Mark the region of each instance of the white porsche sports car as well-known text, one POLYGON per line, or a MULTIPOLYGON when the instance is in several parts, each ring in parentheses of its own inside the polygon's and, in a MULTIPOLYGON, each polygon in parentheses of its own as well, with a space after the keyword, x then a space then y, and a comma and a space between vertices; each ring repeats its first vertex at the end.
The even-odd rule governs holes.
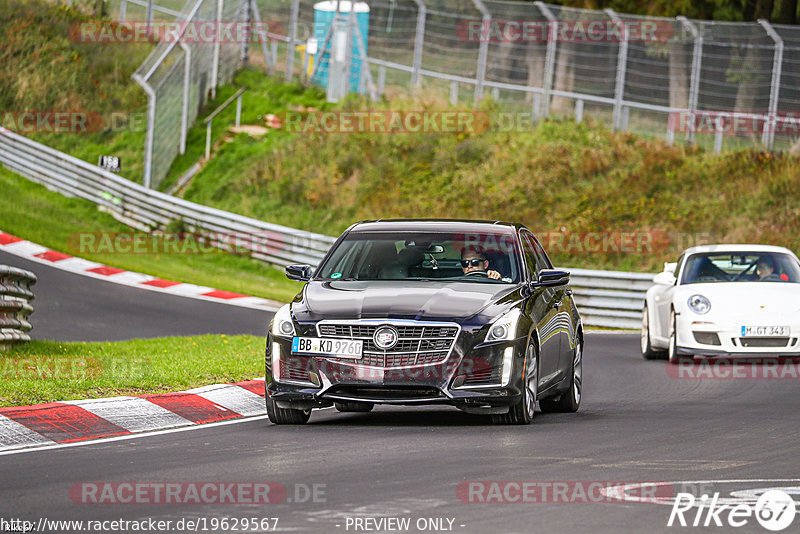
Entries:
POLYGON ((673 363, 699 356, 752 355, 800 355, 800 261, 794 253, 783 247, 760 245, 707 245, 686 249, 676 263, 665 263, 665 270, 654 277, 655 284, 646 293, 641 332, 641 351, 645 359, 667 358, 673 363))

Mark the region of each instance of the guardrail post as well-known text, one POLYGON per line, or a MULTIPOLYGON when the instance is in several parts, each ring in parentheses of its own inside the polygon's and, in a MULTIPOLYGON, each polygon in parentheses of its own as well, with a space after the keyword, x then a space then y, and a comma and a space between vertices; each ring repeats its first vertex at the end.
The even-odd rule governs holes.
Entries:
MULTIPOLYGON (((676 17, 691 34, 694 42, 693 47, 689 96, 689 112, 692 119, 692 124, 695 124, 695 116, 698 104, 699 87, 701 72, 702 53, 704 41, 702 33, 684 16, 676 17)), ((694 141, 694 128, 690 128, 686 135, 686 143, 691 145, 694 141)), ((668 130, 668 142, 670 134, 674 140, 674 131, 668 130)))
POLYGON ((240 94, 237 99, 236 117, 235 121, 235 125, 237 128, 240 127, 241 123, 242 103, 243 94, 240 94))
POLYGON ((297 26, 299 14, 299 0, 292 0, 290 16, 289 34, 288 38, 286 67, 285 78, 286 83, 291 82, 293 75, 296 36, 297 32, 297 26))
POLYGON ((378 70, 377 91, 379 95, 383 94, 385 86, 386 72, 386 66, 380 65, 378 70))
POLYGON ((472 0, 474 5, 482 14, 482 28, 478 58, 477 65, 476 82, 474 96, 474 101, 476 105, 483 97, 484 83, 485 79, 488 55, 488 47, 489 41, 488 37, 491 24, 492 17, 482 0, 472 0))
POLYGON ((784 42, 767 20, 763 19, 758 19, 759 23, 773 41, 775 45, 773 59, 771 85, 769 107, 769 115, 766 122, 769 126, 765 125, 764 131, 762 134, 762 142, 768 149, 772 149, 777 121, 777 109, 780 87, 780 80, 782 72, 782 63, 784 47, 784 42))
POLYGON ((622 108, 624 96, 628 48, 628 36, 627 27, 614 10, 607 7, 604 11, 610 19, 618 25, 620 29, 621 41, 619 45, 616 74, 615 89, 615 99, 613 114, 613 124, 615 130, 620 130, 622 125, 622 108))
POLYGON ((715 120, 714 148, 714 152, 718 154, 721 152, 723 144, 723 139, 724 127, 722 117, 718 116, 715 120))
POLYGON ((575 123, 581 123, 583 118, 584 106, 584 101, 581 99, 577 99, 575 103, 574 109, 575 113, 575 123))
POLYGON ((120 21, 125 21, 126 19, 127 4, 127 0, 121 0, 120 5, 120 16, 119 14, 120 21))
POLYGON ((546 118, 549 114, 552 86, 553 87, 555 64, 555 57, 557 46, 557 26, 558 22, 549 7, 541 1, 537 1, 533 3, 548 20, 548 25, 547 46, 545 56, 544 76, 543 81, 544 97, 541 104, 542 106, 539 112, 543 118, 546 118))
POLYGON ((421 78, 420 74, 424 41, 424 36, 426 20, 427 8, 423 0, 414 0, 418 8, 416 28, 415 32, 414 51, 412 67, 412 77, 411 82, 412 90, 421 85, 421 78))
POLYGON ((211 142, 212 126, 213 120, 209 120, 207 124, 206 131, 205 157, 206 161, 210 159, 211 142))
POLYGON ((455 107, 458 103, 459 82, 455 81, 451 81, 450 86, 449 96, 450 104, 455 107))

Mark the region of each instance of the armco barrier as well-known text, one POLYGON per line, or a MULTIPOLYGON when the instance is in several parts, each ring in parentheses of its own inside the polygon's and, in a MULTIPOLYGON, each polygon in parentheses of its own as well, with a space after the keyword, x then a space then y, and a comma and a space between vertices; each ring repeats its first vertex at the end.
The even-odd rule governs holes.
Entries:
MULTIPOLYGON (((143 187, 117 175, 4 129, 0 127, 0 162, 12 171, 65 195, 81 197, 99 205, 126 224, 147 231, 164 226, 180 218, 191 231, 211 236, 221 249, 231 245, 225 236, 233 237, 235 246, 250 250, 253 258, 281 267, 293 263, 317 265, 336 238, 272 224, 201 205, 143 187)), ((645 290, 652 285, 653 274, 571 269, 575 299, 586 325, 626 328, 639 328, 645 290)))
POLYGON ((38 143, 0 127, 0 161, 9 169, 29 179, 61 193, 86 199, 99 205, 125 224, 147 231, 163 227, 179 219, 189 230, 209 236, 214 244, 224 249, 233 246, 249 250, 253 258, 282 267, 292 263, 318 264, 335 239, 331 237, 298 230, 265 222, 194 203, 144 187, 91 164, 38 143))
POLYGON ((28 316, 34 311, 30 302, 34 297, 31 287, 37 280, 36 274, 28 271, 0 264, 0 350, 12 344, 31 340, 28 334, 32 327, 28 320, 28 316))

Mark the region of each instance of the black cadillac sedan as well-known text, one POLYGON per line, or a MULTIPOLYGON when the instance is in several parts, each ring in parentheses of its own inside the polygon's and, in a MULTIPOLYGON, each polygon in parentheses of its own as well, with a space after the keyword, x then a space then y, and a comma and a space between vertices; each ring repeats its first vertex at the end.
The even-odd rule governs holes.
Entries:
POLYGON ((299 294, 276 313, 270 326, 266 344, 267 410, 270 421, 277 424, 306 424, 312 409, 334 405, 341 412, 368 412, 377 404, 407 405, 448 404, 472 414, 485 414, 498 424, 530 424, 537 400, 542 412, 575 412, 581 403, 583 328, 569 287, 569 271, 556 270, 534 234, 520 223, 456 220, 381 220, 356 223, 340 236, 315 271, 308 265, 289 265, 285 272, 290 279, 307 282, 299 294))

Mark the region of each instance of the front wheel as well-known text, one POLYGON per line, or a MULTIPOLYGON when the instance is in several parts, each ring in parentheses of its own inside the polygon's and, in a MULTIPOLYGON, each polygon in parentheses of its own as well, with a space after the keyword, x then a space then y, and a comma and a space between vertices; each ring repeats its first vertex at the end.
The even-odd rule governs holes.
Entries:
POLYGON ((661 359, 666 355, 665 351, 652 348, 649 327, 649 313, 648 306, 645 304, 642 317, 641 342, 641 351, 643 358, 648 360, 661 359))
POLYGON ((266 408, 269 419, 273 424, 304 424, 309 420, 311 411, 310 409, 304 410, 300 409, 284 408, 278 407, 275 401, 267 395, 266 398, 266 408))
POLYGON ((535 407, 538 394, 538 355, 535 345, 531 344, 526 350, 523 375, 523 383, 522 394, 517 402, 509 407, 508 413, 492 415, 492 422, 496 424, 507 424, 526 425, 531 423, 534 417, 535 411, 535 407))
POLYGON ((569 390, 564 392, 558 400, 542 399, 539 402, 541 411, 545 413, 549 412, 566 413, 576 412, 578 410, 582 396, 582 353, 583 341, 579 337, 575 347, 570 370, 571 377, 569 390))
POLYGON ((684 362, 693 361, 693 355, 681 355, 678 353, 677 338, 676 317, 673 309, 670 313, 670 319, 671 327, 669 341, 668 358, 669 364, 677 364, 684 362))

